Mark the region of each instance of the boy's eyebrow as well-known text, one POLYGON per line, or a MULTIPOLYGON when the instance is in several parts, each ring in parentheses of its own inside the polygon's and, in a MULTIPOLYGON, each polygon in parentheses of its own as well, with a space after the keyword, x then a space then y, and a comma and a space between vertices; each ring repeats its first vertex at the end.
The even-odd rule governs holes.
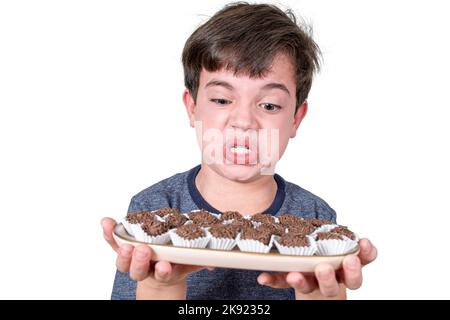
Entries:
MULTIPOLYGON (((205 88, 213 86, 221 86, 233 92, 234 88, 229 82, 214 79, 210 81, 205 85, 205 88)), ((290 92, 284 84, 272 82, 265 85, 261 88, 262 90, 279 89, 285 92, 290 96, 290 92)))
POLYGON ((234 89, 234 87, 229 83, 225 81, 217 80, 214 79, 210 81, 205 85, 205 88, 212 86, 222 86, 231 91, 235 90, 234 89))
POLYGON ((290 96, 290 92, 289 91, 285 85, 281 83, 268 83, 261 88, 264 90, 275 89, 279 89, 285 92, 290 96))

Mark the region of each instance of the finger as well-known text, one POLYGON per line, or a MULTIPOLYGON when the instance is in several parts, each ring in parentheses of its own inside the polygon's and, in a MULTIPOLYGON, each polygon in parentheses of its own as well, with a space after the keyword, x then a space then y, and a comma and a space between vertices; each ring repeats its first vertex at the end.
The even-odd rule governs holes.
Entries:
POLYGON ((112 248, 113 250, 117 252, 119 248, 118 244, 116 242, 113 237, 113 231, 116 225, 117 224, 115 220, 111 218, 106 217, 101 220, 101 224, 103 229, 103 234, 104 238, 112 248))
POLYGON ((377 255, 377 250, 375 246, 366 238, 359 240, 360 250, 359 257, 362 264, 362 265, 366 265, 370 263, 376 259, 377 255))
POLYGON ((134 248, 133 246, 128 244, 123 244, 117 251, 116 268, 121 272, 129 272, 131 260, 134 248))
POLYGON ((298 272, 289 272, 286 277, 286 281, 290 286, 296 290, 300 291, 301 293, 306 294, 310 293, 316 289, 317 287, 317 283, 310 277, 305 277, 302 273, 298 272))
POLYGON ((315 273, 321 293, 326 297, 336 297, 339 293, 339 287, 338 283, 336 279, 335 272, 331 265, 322 263, 317 266, 315 270, 315 273))
POLYGON ((189 274, 187 273, 197 272, 202 270, 206 268, 205 266, 186 265, 183 264, 175 264, 173 268, 173 272, 177 274, 184 275, 189 274))
POLYGON ((344 284, 345 284, 347 288, 354 290, 359 288, 362 284, 362 276, 361 263, 359 258, 353 255, 351 255, 344 258, 343 263, 344 284))
POLYGON ((171 278, 172 272, 172 267, 170 263, 166 261, 160 261, 155 264, 154 269, 154 275, 155 279, 162 282, 166 282, 171 278))
POLYGON ((286 273, 278 273, 272 274, 264 272, 265 273, 262 273, 258 276, 257 281, 260 285, 268 286, 274 288, 288 288, 292 287, 286 282, 286 273))
POLYGON ((151 249, 146 245, 140 245, 135 247, 132 258, 130 266, 130 276, 132 280, 139 281, 144 280, 148 276, 150 264, 151 256, 151 249))

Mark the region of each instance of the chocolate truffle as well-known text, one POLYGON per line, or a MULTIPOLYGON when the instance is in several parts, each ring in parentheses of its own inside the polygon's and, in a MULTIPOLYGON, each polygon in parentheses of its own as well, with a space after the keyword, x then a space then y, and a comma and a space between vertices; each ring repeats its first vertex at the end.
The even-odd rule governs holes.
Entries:
POLYGON ((265 245, 269 245, 271 237, 271 234, 267 231, 262 232, 262 230, 258 230, 253 228, 244 228, 241 233, 240 238, 242 240, 254 240, 259 241, 265 245))
POLYGON ((212 226, 209 230, 209 231, 213 237, 217 238, 234 239, 236 238, 238 232, 236 228, 233 226, 229 224, 217 224, 212 226))
POLYGON ((270 224, 270 223, 274 223, 275 221, 272 215, 269 214, 259 213, 252 216, 251 217, 251 221, 256 222, 270 224))
POLYGON ((175 208, 163 207, 165 208, 161 208, 155 211, 155 214, 161 217, 163 217, 169 214, 180 214, 180 213, 179 209, 175 208))
POLYGON ((190 220, 195 224, 201 227, 209 227, 215 224, 220 223, 220 220, 211 214, 207 211, 203 210, 199 210, 201 211, 195 211, 188 214, 190 220))
POLYGON ((295 234, 286 234, 281 237, 280 242, 281 245, 289 247, 305 247, 310 246, 310 244, 309 240, 305 235, 295 234))
POLYGON ((185 224, 188 219, 184 215, 180 214, 168 214, 170 215, 166 216, 165 220, 168 224, 170 229, 171 228, 177 228, 185 224))
POLYGON ((169 229, 169 227, 167 223, 158 221, 147 221, 143 223, 141 227, 142 229, 147 235, 152 236, 157 236, 166 233, 169 229))
POLYGON ((296 234, 305 235, 312 234, 310 233, 314 232, 315 228, 314 226, 308 223, 303 223, 299 224, 290 226, 287 227, 287 232, 291 234, 296 234))
POLYGON ((253 228, 253 225, 250 220, 244 219, 233 220, 230 225, 236 228, 237 232, 241 232, 244 228, 253 228))
POLYGON ((222 221, 233 220, 239 220, 243 219, 243 217, 239 212, 235 211, 226 211, 221 214, 221 219, 222 221))
POLYGON ((285 226, 289 226, 296 225, 303 223, 304 223, 305 220, 297 216, 290 214, 283 214, 278 217, 279 221, 279 223, 285 226))
POLYGON ((204 231, 198 226, 194 224, 186 224, 176 229, 176 232, 178 235, 186 240, 193 240, 199 238, 201 238, 205 236, 204 231))
POLYGON ((336 233, 342 235, 343 235, 353 240, 355 240, 356 239, 355 234, 351 231, 345 226, 338 226, 331 230, 332 233, 336 233))
POLYGON ((330 232, 318 232, 316 235, 316 239, 317 241, 324 240, 344 240, 343 236, 341 234, 330 232))
POLYGON ((306 221, 315 227, 319 227, 326 224, 332 224, 332 222, 328 220, 319 219, 315 219, 315 218, 313 219, 307 219, 306 221))
POLYGON ((138 224, 143 223, 146 221, 150 221, 155 220, 155 218, 156 214, 154 212, 146 211, 141 211, 139 212, 134 212, 128 213, 126 217, 126 221, 132 224, 138 224))
POLYGON ((255 229, 260 230, 267 230, 270 234, 275 235, 281 236, 285 234, 285 228, 283 225, 276 223, 263 223, 255 229))

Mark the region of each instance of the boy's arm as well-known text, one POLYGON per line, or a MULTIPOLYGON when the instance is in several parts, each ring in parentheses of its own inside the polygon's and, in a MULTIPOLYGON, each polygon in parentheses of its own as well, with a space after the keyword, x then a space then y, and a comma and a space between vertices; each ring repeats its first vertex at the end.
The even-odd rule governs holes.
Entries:
POLYGON ((186 283, 181 284, 172 286, 162 287, 150 287, 141 281, 137 283, 136 292, 136 300, 186 300, 187 287, 186 283))

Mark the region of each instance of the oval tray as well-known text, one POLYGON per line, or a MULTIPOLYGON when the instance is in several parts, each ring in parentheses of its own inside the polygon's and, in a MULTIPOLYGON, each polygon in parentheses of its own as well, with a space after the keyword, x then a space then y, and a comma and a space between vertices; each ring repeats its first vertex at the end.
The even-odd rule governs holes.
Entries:
POLYGON ((292 271, 305 272, 313 272, 316 265, 323 262, 331 264, 335 270, 341 268, 343 259, 347 255, 357 255, 359 252, 359 246, 352 252, 345 255, 325 256, 303 256, 283 255, 278 253, 275 249, 268 253, 259 253, 241 252, 237 247, 233 250, 228 251, 220 250, 176 247, 170 244, 166 245, 158 245, 145 243, 137 241, 130 235, 126 231, 122 224, 118 224, 115 229, 113 235, 116 241, 120 245, 126 243, 133 245, 146 244, 152 249, 153 253, 152 260, 159 261, 166 261, 174 263, 203 266, 240 269, 286 272, 292 271))

